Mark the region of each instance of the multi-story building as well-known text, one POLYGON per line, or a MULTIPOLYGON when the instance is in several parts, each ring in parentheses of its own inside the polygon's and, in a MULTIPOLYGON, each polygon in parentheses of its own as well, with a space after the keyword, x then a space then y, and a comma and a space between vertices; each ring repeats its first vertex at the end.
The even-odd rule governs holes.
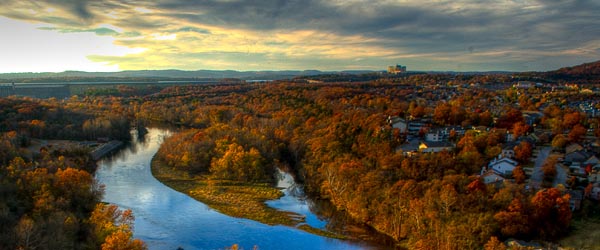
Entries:
POLYGON ((396 74, 405 73, 406 71, 406 66, 404 66, 397 64, 399 65, 392 66, 388 66, 388 70, 387 70, 389 74, 396 74))

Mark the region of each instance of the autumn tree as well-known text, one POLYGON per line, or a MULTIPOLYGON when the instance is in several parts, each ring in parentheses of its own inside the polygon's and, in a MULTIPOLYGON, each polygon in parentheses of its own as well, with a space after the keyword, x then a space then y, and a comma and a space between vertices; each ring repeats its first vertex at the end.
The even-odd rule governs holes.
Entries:
POLYGON ((561 134, 557 134, 552 140, 551 144, 554 149, 564 149, 564 148, 568 142, 567 138, 563 135, 561 134))
POLYGON ((484 250, 506 250, 507 248, 505 244, 498 240, 498 238, 494 236, 491 236, 489 240, 484 246, 484 250))
POLYGON ((134 218, 133 213, 129 210, 120 210, 116 205, 110 205, 98 204, 92 213, 89 220, 91 225, 93 225, 93 231, 97 241, 103 250, 140 250, 147 249, 146 244, 137 239, 133 239, 132 234, 134 218))
POLYGON ((556 237, 562 233, 568 231, 572 215, 569 205, 569 200, 570 198, 568 194, 563 195, 557 188, 548 188, 537 192, 531 199, 531 203, 533 208, 532 213, 532 225, 537 228, 537 232, 542 238, 551 239, 556 237))
POLYGON ((568 134, 568 140, 573 143, 580 142, 582 138, 587 132, 586 128, 579 124, 576 124, 571 130, 568 134))
POLYGON ((134 234, 130 231, 119 230, 107 236, 104 242, 101 247, 102 250, 143 250, 147 249, 146 244, 142 241, 138 239, 132 239, 132 235, 134 234))
POLYGON ((532 150, 533 152, 532 146, 529 142, 525 141, 523 141, 514 147, 515 157, 519 162, 523 163, 527 163, 531 157, 532 155, 532 150))
POLYGON ((558 159, 556 156, 551 156, 546 159, 542 166, 543 176, 544 183, 545 182, 551 184, 554 180, 555 177, 557 173, 556 166, 558 159))
POLYGON ((242 146, 235 143, 231 143, 227 147, 222 157, 217 159, 213 159, 211 164, 210 171, 214 178, 221 179, 226 179, 243 181, 258 182, 269 180, 264 164, 265 160, 256 148, 252 148, 246 152, 242 146))
POLYGON ((519 164, 513 171, 512 175, 515 180, 516 183, 518 184, 522 184, 524 183, 526 179, 526 175, 522 167, 519 164))
POLYGON ((583 121, 584 117, 581 113, 577 111, 572 111, 574 112, 566 113, 564 114, 562 122, 563 128, 568 129, 572 128, 576 125, 581 123, 583 121))
POLYGON ((511 130, 515 138, 518 138, 524 135, 529 131, 531 127, 527 124, 524 122, 521 121, 517 122, 513 125, 512 130, 511 130))
POLYGON ((514 124, 518 123, 519 122, 524 122, 524 119, 521 111, 517 109, 511 108, 505 114, 498 118, 496 125, 496 127, 501 128, 506 128, 508 129, 513 128, 514 124))
POLYGON ((448 103, 444 102, 441 102, 441 103, 437 105, 435 109, 433 114, 433 118, 436 123, 440 125, 445 125, 448 123, 452 107, 448 103))
POLYGON ((492 114, 487 110, 479 114, 479 124, 477 125, 485 126, 489 126, 492 124, 493 120, 492 114))
POLYGON ((508 237, 521 236, 525 236, 530 234, 532 229, 529 220, 529 210, 526 206, 523 201, 515 197, 511 202, 507 209, 499 212, 494 215, 495 220, 500 224, 500 229, 503 235, 508 237))

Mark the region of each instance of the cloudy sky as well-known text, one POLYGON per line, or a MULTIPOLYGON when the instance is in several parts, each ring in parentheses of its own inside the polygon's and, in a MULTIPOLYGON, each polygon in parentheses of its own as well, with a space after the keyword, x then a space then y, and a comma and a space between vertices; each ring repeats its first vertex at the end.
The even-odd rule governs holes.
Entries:
POLYGON ((407 65, 409 70, 489 71, 494 70, 523 71, 542 71, 600 60, 600 0, 440 0, 436 1, 402 0, 363 1, 359 0, 261 0, 249 1, 227 0, 159 0, 155 1, 67 0, 34 1, 18 0, 0 0, 0 72, 32 72, 76 70, 91 71, 109 71, 151 69, 177 69, 188 70, 209 69, 256 70, 317 69, 322 70, 385 69, 387 65, 398 64, 407 65))

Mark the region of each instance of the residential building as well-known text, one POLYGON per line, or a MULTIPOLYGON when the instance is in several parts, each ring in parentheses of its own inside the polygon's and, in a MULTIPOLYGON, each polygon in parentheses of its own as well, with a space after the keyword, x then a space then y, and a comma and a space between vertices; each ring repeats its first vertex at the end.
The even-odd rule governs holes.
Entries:
POLYGON ((577 163, 582 163, 589 159, 592 155, 589 153, 583 150, 577 150, 579 151, 575 151, 568 153, 566 153, 564 159, 566 162, 577 163))
POLYGON ((535 87, 535 84, 533 82, 527 81, 520 81, 512 86, 515 88, 522 89, 527 89, 535 87))
POLYGON ((515 153, 514 148, 519 144, 515 142, 509 142, 511 143, 506 143, 503 148, 501 154, 502 157, 509 158, 513 158, 515 157, 515 153))
POLYGON ((500 154, 498 157, 493 159, 488 165, 488 169, 490 169, 501 175, 506 176, 506 177, 511 176, 514 169, 519 164, 514 160, 509 158, 503 157, 500 154))
POLYGON ((464 135, 465 131, 465 129, 459 126, 448 126, 440 128, 435 128, 428 131, 425 135, 425 140, 427 141, 436 142, 443 141, 447 141, 450 139, 450 135, 451 135, 453 131, 456 135, 456 136, 460 136, 464 135))
POLYGON ((407 133, 408 131, 408 122, 404 119, 399 117, 395 117, 389 116, 387 120, 388 122, 392 127, 392 128, 396 128, 399 129, 400 133, 407 133))
POLYGON ((584 149, 581 145, 576 143, 573 143, 565 147, 565 153, 568 154, 576 151, 580 151, 584 149))
POLYGON ((543 116, 544 116, 542 112, 536 111, 523 111, 523 116, 526 123, 531 126, 540 122, 543 116))
POLYGON ((436 130, 429 131, 425 136, 425 140, 431 142, 438 142, 442 141, 447 140, 448 137, 439 130, 436 129, 436 130))
POLYGON ((491 171, 489 170, 485 172, 480 176, 485 184, 498 184, 504 182, 505 178, 494 171, 491 171))
POLYGON ((434 142, 428 141, 423 141, 425 142, 421 142, 419 146, 419 150, 422 152, 429 153, 445 151, 450 151, 454 148, 453 144, 449 142, 439 141, 434 142))
POLYGON ((420 144, 418 140, 411 140, 407 142, 409 143, 404 144, 397 149, 397 150, 401 150, 404 156, 411 156, 415 154, 419 151, 419 146, 420 144))

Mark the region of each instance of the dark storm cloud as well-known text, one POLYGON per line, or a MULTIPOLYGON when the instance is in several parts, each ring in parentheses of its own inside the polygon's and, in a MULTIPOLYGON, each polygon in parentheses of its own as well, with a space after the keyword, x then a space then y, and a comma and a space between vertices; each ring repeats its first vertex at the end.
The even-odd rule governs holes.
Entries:
POLYGON ((314 29, 346 35, 358 34, 387 40, 386 46, 410 46, 411 50, 428 51, 451 51, 467 47, 473 47, 483 50, 516 46, 522 48, 541 46, 551 49, 562 49, 583 44, 600 36, 600 8, 598 2, 582 0, 562 1, 537 1, 530 5, 516 4, 505 9, 485 8, 486 3, 470 6, 472 1, 458 1, 435 4, 400 4, 385 2, 380 4, 376 1, 348 3, 334 6, 328 1, 286 1, 272 0, 270 1, 166 1, 157 3, 156 8, 169 10, 166 15, 195 22, 259 30, 287 30, 314 29), (452 10, 448 9, 457 6, 452 10))
MULTIPOLYGON (((144 7, 161 10, 159 15, 175 20, 184 20, 192 23, 213 25, 228 28, 272 31, 273 30, 316 30, 343 35, 359 35, 376 38, 381 45, 395 47, 406 47, 412 51, 454 51, 466 48, 474 48, 478 50, 500 49, 509 47, 525 49, 535 47, 546 49, 567 49, 574 46, 580 46, 600 36, 600 5, 599 1, 583 0, 549 0, 529 1, 524 5, 521 1, 489 2, 463 1, 400 3, 385 1, 342 1, 336 5, 336 1, 320 0, 271 0, 249 1, 232 0, 228 1, 218 0, 190 1, 186 0, 140 1, 100 1, 52 0, 47 3, 69 10, 83 20, 92 20, 96 15, 90 10, 92 6, 95 11, 106 11, 123 8, 144 7)), ((158 29, 166 24, 138 17, 121 20, 119 24, 142 29, 158 29)))
MULTIPOLYGON (((50 5, 71 13, 76 19, 57 15, 33 16, 23 12, 4 12, 3 15, 19 19, 27 19, 67 26, 62 28, 66 30, 74 27, 84 31, 86 24, 102 24, 108 17, 107 13, 116 12, 116 17, 108 23, 129 31, 168 33, 189 32, 208 36, 213 35, 211 28, 253 31, 267 35, 284 34, 296 31, 314 31, 323 34, 333 34, 340 39, 347 39, 346 45, 355 43, 359 46, 374 48, 385 48, 391 52, 380 58, 391 61, 395 58, 409 58, 422 57, 424 62, 445 58, 449 60, 461 60, 472 65, 502 63, 504 69, 509 69, 506 65, 515 65, 509 70, 517 70, 526 63, 538 65, 548 58, 558 60, 562 57, 567 65, 575 61, 586 61, 600 56, 600 0, 526 0, 480 1, 454 0, 430 2, 424 1, 299 0, 257 0, 253 1, 221 0, 96 1, 52 0, 44 2, 28 2, 42 9, 50 5), (142 13, 135 7, 150 10, 142 13)), ((12 4, 16 1, 0 0, 0 3, 12 4)), ((281 41, 267 41, 267 44, 277 43, 286 45, 281 41)), ((300 44, 286 44, 290 46, 303 46, 300 44)), ((200 39, 185 37, 189 40, 200 39)))
POLYGON ((45 2, 56 6, 62 9, 66 9, 81 19, 86 20, 92 19, 94 16, 90 11, 88 8, 89 1, 87 0, 51 0, 45 2))
POLYGON ((217 25, 221 25, 260 30, 285 29, 321 29, 334 30, 342 33, 351 32, 351 33, 368 31, 374 28, 380 29, 393 26, 398 23, 403 23, 416 19, 420 11, 413 7, 394 8, 390 10, 390 6, 364 3, 358 3, 346 6, 333 6, 324 1, 309 0, 305 1, 292 1, 269 0, 265 1, 201 1, 197 2, 183 1, 166 1, 157 3, 154 7, 165 10, 169 10, 167 16, 186 19, 190 21, 217 25))

